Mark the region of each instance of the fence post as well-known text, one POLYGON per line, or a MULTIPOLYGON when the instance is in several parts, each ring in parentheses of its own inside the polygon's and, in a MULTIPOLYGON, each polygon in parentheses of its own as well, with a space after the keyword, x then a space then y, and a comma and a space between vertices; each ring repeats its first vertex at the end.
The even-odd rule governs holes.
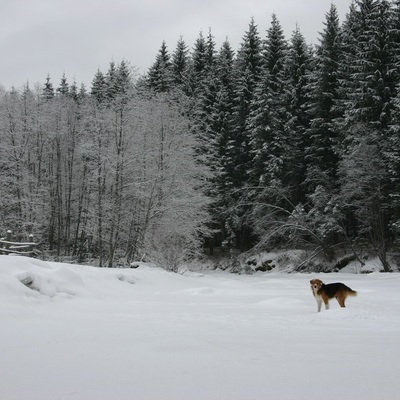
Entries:
MULTIPOLYGON (((11 230, 7 230, 6 235, 6 241, 9 242, 11 241, 12 236, 12 232, 11 230)), ((6 249, 9 249, 10 245, 9 243, 6 243, 5 246, 6 249)))
MULTIPOLYGON (((29 239, 28 239, 30 243, 33 243, 33 238, 34 238, 33 234, 30 234, 29 237, 29 239)), ((31 251, 33 250, 34 246, 30 245, 32 246, 29 246, 28 250, 31 251)))

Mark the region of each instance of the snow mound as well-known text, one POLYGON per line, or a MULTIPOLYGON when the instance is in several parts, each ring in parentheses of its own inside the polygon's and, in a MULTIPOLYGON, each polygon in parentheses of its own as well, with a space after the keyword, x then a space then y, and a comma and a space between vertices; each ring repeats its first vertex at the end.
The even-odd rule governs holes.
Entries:
POLYGON ((0 256, 0 296, 6 303, 13 299, 15 305, 22 303, 26 304, 35 299, 41 302, 51 299, 78 297, 88 298, 115 298, 116 295, 130 297, 134 286, 136 291, 153 289, 169 291, 169 285, 182 285, 185 278, 150 265, 141 264, 139 269, 111 269, 43 261, 27 257, 17 256, 5 256, 0 256))
POLYGON ((123 281, 121 282, 126 282, 130 284, 134 284, 135 283, 135 279, 130 275, 122 273, 118 273, 116 276, 118 280, 123 281))
POLYGON ((82 291, 84 287, 82 279, 78 273, 69 269, 65 266, 55 266, 49 263, 42 261, 25 257, 7 256, 1 256, 0 271, 1 287, 2 285, 1 295, 4 297, 38 296, 43 295, 52 298, 57 294, 75 295, 82 291))

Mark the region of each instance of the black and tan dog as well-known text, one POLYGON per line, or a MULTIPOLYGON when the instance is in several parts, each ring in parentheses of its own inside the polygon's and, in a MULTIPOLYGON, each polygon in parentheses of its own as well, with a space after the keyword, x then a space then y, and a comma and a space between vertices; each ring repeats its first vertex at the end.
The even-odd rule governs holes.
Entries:
POLYGON ((342 283, 338 283, 324 284, 321 280, 317 279, 310 280, 311 289, 316 300, 318 305, 318 312, 322 311, 321 310, 322 302, 324 302, 326 309, 329 309, 329 299, 336 298, 340 306, 341 307, 345 307, 345 301, 348 296, 356 296, 358 293, 342 283))

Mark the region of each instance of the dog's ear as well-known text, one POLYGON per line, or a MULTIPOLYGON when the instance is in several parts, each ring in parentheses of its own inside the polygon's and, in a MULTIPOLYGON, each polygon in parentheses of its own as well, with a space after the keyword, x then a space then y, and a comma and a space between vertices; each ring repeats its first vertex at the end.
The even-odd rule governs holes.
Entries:
POLYGON ((313 281, 315 280, 310 280, 310 284, 313 284, 313 281))

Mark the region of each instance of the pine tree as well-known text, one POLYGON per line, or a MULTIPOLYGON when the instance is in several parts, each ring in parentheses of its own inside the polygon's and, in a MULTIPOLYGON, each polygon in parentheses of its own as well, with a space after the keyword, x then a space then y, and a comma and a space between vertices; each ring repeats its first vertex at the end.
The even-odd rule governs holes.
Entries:
POLYGON ((215 67, 216 59, 216 53, 215 48, 216 46, 214 38, 214 37, 210 28, 207 36, 206 47, 206 65, 209 70, 214 68, 215 67))
POLYGON ((42 92, 42 96, 45 100, 49 100, 53 98, 55 93, 54 92, 54 88, 49 75, 48 75, 46 79, 46 83, 45 84, 42 92))
POLYGON ((263 57, 262 74, 255 90, 248 122, 248 129, 251 135, 252 166, 251 173, 252 185, 259 185, 263 186, 268 185, 271 180, 278 179, 278 171, 280 168, 282 153, 282 144, 283 125, 285 121, 286 113, 284 109, 285 87, 285 71, 287 51, 287 44, 280 24, 275 14, 273 14, 271 25, 267 32, 267 37, 264 46, 263 57))
POLYGON ((167 48, 166 42, 163 41, 158 53, 155 61, 148 71, 147 80, 149 87, 156 92, 161 93, 166 92, 170 90, 172 86, 172 82, 173 78, 172 73, 172 68, 171 57, 167 48))
POLYGON ((69 85, 64 72, 61 79, 60 85, 56 90, 58 94, 65 96, 69 95, 69 85))
POLYGON ((251 220, 261 245, 269 244, 271 240, 282 240, 286 227, 291 225, 289 219, 292 213, 301 208, 305 198, 304 184, 305 176, 305 163, 304 154, 307 144, 306 132, 309 125, 309 84, 312 62, 312 54, 298 28, 294 32, 288 47, 276 17, 273 15, 271 27, 268 31, 264 56, 265 61, 262 79, 257 88, 249 126, 252 133, 253 173, 253 186, 258 189, 250 197, 253 204, 251 220), (280 234, 270 234, 275 232, 280 234))
POLYGON ((230 144, 231 155, 236 171, 233 181, 236 187, 243 187, 248 182, 248 174, 251 167, 251 157, 250 144, 251 138, 248 129, 248 121, 250 116, 252 103, 254 99, 257 86, 261 78, 262 70, 262 45, 257 26, 252 18, 248 30, 244 36, 234 64, 234 72, 235 87, 233 112, 234 136, 230 144))
POLYGON ((115 90, 118 94, 119 102, 126 104, 127 100, 132 94, 131 92, 133 88, 132 76, 132 72, 128 64, 125 60, 122 60, 118 66, 117 69, 115 83, 115 90))
POLYGON ((174 85, 183 86, 188 84, 190 63, 189 50, 182 36, 178 41, 176 48, 172 56, 172 72, 174 85))
POLYGON ((394 2, 393 9, 392 14, 393 12, 392 22, 393 20, 392 42, 394 45, 395 52, 396 56, 396 62, 398 66, 400 63, 400 0, 395 0, 394 2))
POLYGON ((393 102, 393 110, 389 128, 389 136, 384 149, 384 155, 390 182, 390 201, 393 212, 392 219, 389 226, 392 233, 398 237, 400 233, 400 73, 397 71, 400 71, 400 0, 394 2, 392 10, 392 27, 391 32, 393 48, 393 58, 396 72, 395 76, 396 80, 396 96, 393 102))
MULTIPOLYGON (((233 68, 234 54, 229 43, 226 39, 216 57, 216 68, 214 81, 214 95, 212 104, 209 110, 209 122, 210 142, 211 146, 210 151, 210 166, 214 172, 214 199, 219 205, 223 204, 230 193, 225 188, 230 187, 232 176, 234 171, 228 169, 230 164, 227 153, 229 150, 229 143, 232 138, 232 118, 233 96, 233 68)), ((215 212, 217 219, 220 218, 219 212, 215 212)))
POLYGON ((91 94, 96 100, 99 104, 104 102, 105 101, 107 96, 106 91, 107 89, 105 77, 103 73, 99 70, 98 70, 95 75, 92 81, 91 92, 90 91, 91 94))
POLYGON ((231 168, 233 164, 229 158, 229 144, 232 138, 232 133, 233 129, 232 124, 233 88, 234 87, 233 76, 233 71, 234 53, 228 40, 225 40, 216 56, 215 69, 215 95, 213 101, 212 107, 209 111, 210 115, 209 123, 210 143, 210 152, 209 165, 213 174, 210 180, 210 195, 212 202, 210 206, 210 211, 214 222, 213 227, 217 234, 210 238, 210 253, 217 238, 218 238, 217 244, 221 244, 227 237, 226 228, 226 219, 227 213, 226 206, 229 202, 232 186, 232 177, 235 171, 231 168))
POLYGON ((115 62, 111 61, 107 72, 105 76, 106 96, 106 98, 107 102, 111 102, 114 100, 118 93, 117 82, 117 67, 115 62))
POLYGON ((345 136, 344 145, 342 149, 341 174, 342 197, 348 206, 347 211, 351 221, 347 221, 348 229, 351 229, 353 238, 366 240, 375 250, 386 270, 390 269, 386 254, 390 237, 388 222, 391 218, 392 212, 390 205, 391 187, 386 166, 388 136, 392 119, 397 79, 396 52, 393 40, 393 12, 388 1, 361 0, 356 2, 357 8, 353 13, 353 29, 346 32, 356 46, 354 50, 346 54, 347 71, 343 84, 346 91, 345 100, 346 110, 342 127, 345 136), (354 185, 352 203, 348 200, 349 194, 343 190, 354 185), (365 162, 365 157, 369 157, 370 162, 365 162))
POLYGON ((226 206, 228 229, 231 233, 231 239, 238 248, 243 249, 249 246, 252 240, 252 229, 246 221, 250 209, 245 189, 249 182, 249 174, 252 167, 251 144, 251 134, 248 129, 252 103, 254 99, 256 89, 262 73, 262 43, 254 19, 251 19, 248 29, 243 38, 234 64, 233 75, 235 83, 232 113, 232 133, 228 143, 226 155, 227 164, 226 169, 230 174, 228 179, 232 186, 228 204, 226 206))
POLYGON ((208 54, 207 43, 204 37, 202 32, 200 32, 199 36, 196 40, 194 46, 192 54, 192 69, 191 73, 192 77, 192 81, 194 86, 194 90, 198 89, 205 76, 207 72, 208 58, 208 54))
POLYGON ((277 18, 276 14, 272 14, 271 26, 267 32, 267 36, 264 47, 264 62, 269 78, 270 83, 270 88, 273 94, 281 95, 285 84, 284 79, 285 81, 284 75, 286 59, 286 55, 288 47, 281 25, 277 18))
POLYGON ((326 16, 325 26, 320 38, 320 43, 316 51, 315 69, 312 75, 311 88, 312 104, 310 112, 312 117, 308 135, 311 143, 307 149, 307 186, 312 192, 319 184, 331 189, 337 185, 337 170, 339 158, 340 133, 336 121, 343 114, 338 106, 340 85, 339 67, 343 56, 341 42, 341 34, 336 6, 332 5, 326 16))
POLYGON ((283 154, 281 176, 281 181, 285 187, 290 188, 292 203, 296 204, 305 200, 305 189, 304 185, 306 178, 306 170, 305 151, 309 146, 309 142, 307 134, 310 124, 310 79, 312 71, 313 59, 313 55, 310 48, 306 44, 304 37, 298 27, 293 33, 288 54, 287 67, 287 86, 289 90, 287 98, 287 106, 288 118, 284 128, 285 134, 283 140, 283 154))
POLYGON ((349 99, 346 103, 347 112, 346 117, 348 123, 352 124, 361 122, 374 125, 379 130, 385 129, 390 121, 391 102, 395 89, 394 75, 396 70, 393 57, 393 46, 390 31, 392 14, 390 10, 390 4, 386 1, 362 0, 358 1, 356 36, 356 46, 355 54, 348 56, 349 70, 350 74, 347 83, 348 87, 347 94, 349 99))
POLYGON ((273 97, 270 90, 271 86, 268 74, 264 74, 261 82, 259 82, 255 91, 251 109, 247 123, 247 129, 251 138, 250 140, 251 154, 251 165, 249 171, 249 183, 255 187, 259 185, 262 187, 269 184, 276 176, 276 168, 279 164, 280 152, 279 132, 277 128, 276 111, 273 104, 273 97))
POLYGON ((228 39, 226 39, 223 43, 216 57, 216 72, 217 76, 223 87, 230 91, 234 90, 233 89, 233 74, 234 56, 234 52, 228 39))
POLYGON ((347 216, 346 227, 348 235, 353 242, 367 243, 380 259, 386 272, 391 269, 387 256, 387 252, 390 241, 389 228, 388 224, 390 220, 389 201, 387 189, 388 174, 382 156, 378 140, 376 140, 376 130, 365 124, 357 124, 352 131, 352 135, 357 138, 357 143, 354 141, 343 156, 339 165, 339 172, 341 179, 340 201, 347 216))
POLYGON ((397 238, 400 234, 400 84, 399 82, 397 96, 394 103, 394 116, 390 128, 390 134, 388 142, 388 148, 385 153, 385 156, 387 160, 387 168, 389 176, 391 189, 390 193, 391 203, 393 210, 393 216, 390 227, 392 232, 396 234, 397 238))
POLYGON ((79 93, 77 84, 76 80, 74 80, 69 89, 69 94, 73 100, 78 101, 79 99, 79 93))

